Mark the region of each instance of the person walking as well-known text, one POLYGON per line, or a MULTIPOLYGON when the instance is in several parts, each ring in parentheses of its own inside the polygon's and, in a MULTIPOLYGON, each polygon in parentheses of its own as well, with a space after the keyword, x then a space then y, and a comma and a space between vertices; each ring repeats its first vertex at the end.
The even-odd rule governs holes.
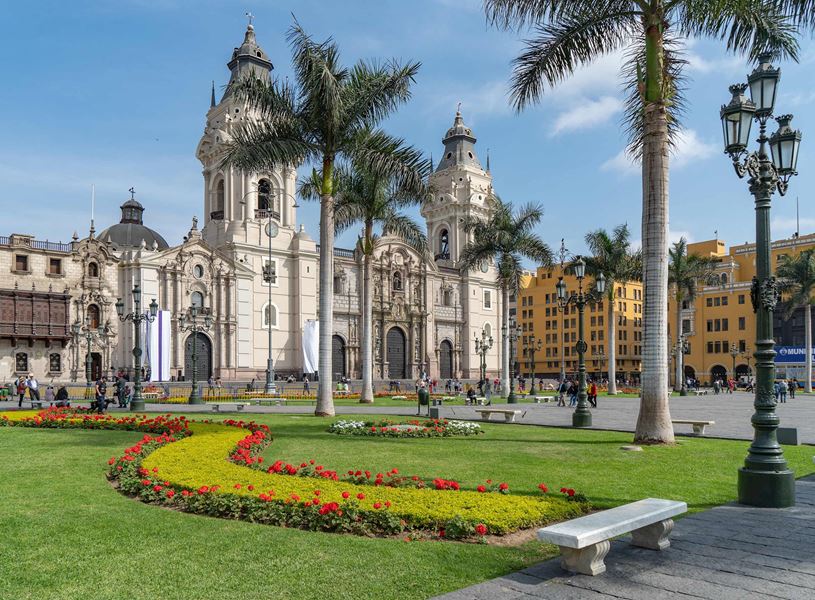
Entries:
POLYGON ((33 401, 40 401, 39 385, 37 380, 34 376, 33 373, 29 373, 27 382, 27 386, 29 390, 29 399, 33 401))
POLYGON ((96 409, 99 414, 103 414, 107 407, 106 393, 107 389, 107 383, 104 377, 100 377, 96 383, 95 387, 96 409))
POLYGON ((45 401, 49 403, 49 407, 53 406, 55 398, 55 391, 53 385, 49 384, 46 389, 44 397, 45 401))
POLYGON ((307 375, 303 375, 303 389, 306 394, 310 393, 310 383, 309 378, 307 375))
POLYGON ((592 381, 589 387, 588 399, 591 404, 595 409, 597 406, 597 387, 596 382, 592 381))
POLYGON ((63 385, 58 389, 55 397, 56 407, 70 407, 70 402, 68 393, 67 388, 63 385))
POLYGON ((787 384, 785 380, 780 380, 778 383, 779 387, 780 401, 782 403, 786 403, 787 389, 787 384))
POLYGON ((116 381, 116 394, 118 403, 118 407, 123 408, 127 407, 127 383, 122 374, 120 374, 116 381))
POLYGON ((568 394, 570 399, 569 403, 569 407, 576 406, 577 402, 578 392, 578 386, 576 382, 572 382, 568 390, 568 394))
POLYGON ((18 405, 21 408, 25 395, 27 388, 26 379, 22 376, 20 376, 17 381, 17 393, 19 398, 18 405))
POLYGON ((794 399, 795 397, 795 393, 797 390, 797 380, 798 379, 794 378, 792 380, 787 382, 787 383, 790 399, 794 399))
POLYGON ((565 402, 565 398, 568 387, 565 380, 560 383, 558 390, 558 399, 557 406, 565 407, 566 406, 565 402))
POLYGON ((777 404, 780 400, 780 384, 778 380, 777 379, 774 383, 773 388, 773 393, 777 404))

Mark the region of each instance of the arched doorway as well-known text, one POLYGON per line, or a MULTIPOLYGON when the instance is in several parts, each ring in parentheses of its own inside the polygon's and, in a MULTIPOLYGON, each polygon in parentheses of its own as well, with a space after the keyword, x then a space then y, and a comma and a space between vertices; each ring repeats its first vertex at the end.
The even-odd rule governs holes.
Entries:
POLYGON ((727 380, 727 370, 722 365, 717 365, 711 368, 711 382, 718 380, 720 380, 723 382, 727 380))
POLYGON ((389 369, 388 376, 391 379, 406 379, 406 341, 405 334, 398 327, 394 327, 388 331, 386 340, 387 346, 387 357, 389 369))
POLYGON ((210 376, 212 372, 212 348, 211 343, 208 337, 202 333, 196 333, 190 335, 186 340, 184 348, 184 374, 185 380, 192 380, 193 372, 193 348, 195 345, 195 350, 197 366, 196 371, 196 378, 198 381, 207 380, 210 376))
POLYGON ((91 359, 90 363, 91 367, 91 378, 94 382, 101 378, 102 372, 102 357, 100 353, 96 352, 92 352, 90 355, 91 359))
POLYGON ((745 364, 741 364, 736 367, 736 375, 737 377, 748 376, 750 375, 750 368, 745 364))
POLYGON ((686 378, 696 379, 695 369, 691 366, 685 365, 684 369, 684 373, 686 378))
POLYGON ((338 335, 334 335, 332 338, 332 365, 335 377, 340 378, 346 376, 346 346, 344 340, 338 335))
POLYGON ((440 379, 451 379, 453 371, 453 351, 452 344, 447 340, 443 340, 440 345, 440 354, 439 358, 440 364, 440 379))

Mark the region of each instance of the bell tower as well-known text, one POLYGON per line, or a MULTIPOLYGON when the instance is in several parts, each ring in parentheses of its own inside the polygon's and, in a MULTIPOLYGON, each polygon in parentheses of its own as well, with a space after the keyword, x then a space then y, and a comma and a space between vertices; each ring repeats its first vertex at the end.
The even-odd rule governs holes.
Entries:
POLYGON ((464 122, 459 108, 456 113, 453 126, 448 129, 442 141, 444 146, 443 157, 429 179, 433 195, 432 200, 423 205, 422 214, 427 224, 428 238, 435 261, 442 266, 455 267, 467 240, 463 227, 463 218, 468 216, 488 218, 492 210, 492 179, 488 166, 484 170, 476 152, 476 138, 471 129, 464 122))
POLYGON ((230 79, 221 98, 217 101, 214 81, 211 90, 210 107, 207 113, 205 129, 195 154, 203 166, 204 189, 203 208, 204 220, 203 239, 215 248, 230 243, 259 239, 254 233, 271 218, 282 229, 294 229, 296 221, 296 171, 292 166, 282 165, 269 171, 246 173, 233 168, 222 168, 223 153, 233 134, 240 125, 253 117, 251 110, 233 94, 233 88, 240 80, 253 77, 265 82, 270 82, 273 65, 268 56, 257 42, 254 28, 251 22, 247 27, 242 45, 234 49, 229 63, 230 79))

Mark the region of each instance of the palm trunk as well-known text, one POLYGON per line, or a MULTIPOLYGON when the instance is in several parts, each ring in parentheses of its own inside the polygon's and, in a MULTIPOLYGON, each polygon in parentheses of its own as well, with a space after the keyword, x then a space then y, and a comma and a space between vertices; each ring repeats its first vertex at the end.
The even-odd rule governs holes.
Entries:
POLYGON ((674 389, 675 391, 680 392, 683 386, 684 376, 684 370, 683 366, 684 356, 682 351, 681 336, 681 299, 678 295, 675 299, 677 312, 675 336, 677 344, 676 357, 676 363, 674 389))
POLYGON ((363 241, 363 310, 362 333, 362 390, 360 403, 374 403, 373 382, 372 337, 373 305, 372 282, 372 270, 371 266, 372 256, 372 223, 368 220, 365 225, 365 237, 363 241))
POLYGON ((506 285, 501 284, 502 298, 502 350, 501 354, 502 364, 501 370, 502 394, 504 398, 508 397, 510 389, 510 377, 509 373, 510 365, 509 319, 509 294, 506 285))
POLYGON ((608 304, 607 313, 608 358, 608 395, 617 395, 616 378, 616 331, 615 308, 615 302, 613 294, 613 284, 612 287, 612 297, 607 300, 608 304))
MULTIPOLYGON (((660 103, 650 102, 646 105, 642 160, 643 182, 643 213, 642 218, 644 294, 644 337, 641 385, 641 402, 634 440, 639 443, 673 443, 674 437, 669 408, 667 348, 668 260, 669 224, 668 219, 668 133, 665 109, 660 103)), ((657 45, 660 57, 662 52, 661 39, 655 26, 649 29, 650 46, 657 45)))
POLYGON ((806 361, 806 370, 805 389, 806 393, 812 393, 812 344, 811 321, 811 304, 807 303, 804 311, 806 332, 805 330, 806 361))
POLYGON ((319 362, 318 366, 319 380, 315 416, 334 416, 332 364, 333 308, 333 258, 334 236, 334 202, 332 185, 333 163, 332 158, 324 158, 323 163, 320 217, 320 251, 319 258, 320 278, 319 301, 319 362))

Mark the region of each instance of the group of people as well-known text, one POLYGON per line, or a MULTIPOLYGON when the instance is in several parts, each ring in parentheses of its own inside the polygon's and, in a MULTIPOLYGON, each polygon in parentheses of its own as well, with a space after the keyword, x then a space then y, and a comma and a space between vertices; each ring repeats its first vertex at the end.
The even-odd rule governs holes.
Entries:
POLYGON ((776 402, 786 403, 788 393, 791 400, 795 398, 795 394, 798 388, 798 382, 796 378, 791 380, 777 379, 774 384, 773 390, 776 402))
POLYGON ((67 389, 63 384, 55 393, 53 385, 48 385, 45 390, 44 397, 41 397, 40 390, 40 385, 33 373, 28 373, 27 375, 18 377, 14 383, 18 399, 18 407, 21 408, 27 392, 30 402, 48 402, 50 406, 54 406, 61 407, 70 406, 70 401, 67 389))
MULTIPOLYGON (((558 399, 557 406, 566 406, 566 398, 568 395, 569 401, 568 407, 573 407, 577 405, 579 392, 579 382, 576 380, 564 380, 559 384, 558 391, 558 399)), ((598 391, 597 385, 594 380, 590 380, 587 385, 587 399, 592 406, 596 408, 598 391)))

